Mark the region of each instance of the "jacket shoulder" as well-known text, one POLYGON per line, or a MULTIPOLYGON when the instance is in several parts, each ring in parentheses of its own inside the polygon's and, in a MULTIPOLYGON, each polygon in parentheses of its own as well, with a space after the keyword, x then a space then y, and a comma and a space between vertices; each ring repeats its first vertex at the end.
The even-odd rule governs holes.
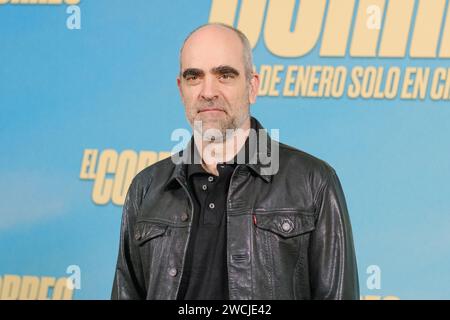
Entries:
POLYGON ((301 189, 311 196, 310 200, 311 207, 316 208, 321 196, 326 189, 329 188, 333 189, 340 188, 339 179, 334 168, 327 162, 301 150, 300 150, 288 145, 280 144, 280 179, 285 180, 284 183, 290 185, 292 189, 299 188, 301 189))
POLYGON ((285 159, 286 163, 283 164, 289 167, 293 165, 304 171, 312 173, 318 173, 327 175, 331 173, 335 173, 334 169, 329 163, 324 160, 314 156, 306 152, 289 145, 283 143, 279 143, 280 159, 285 159))
POLYGON ((169 178, 175 168, 175 165, 170 157, 160 160, 138 172, 131 182, 130 188, 143 189, 148 190, 148 188, 156 182, 158 184, 165 183, 169 178))

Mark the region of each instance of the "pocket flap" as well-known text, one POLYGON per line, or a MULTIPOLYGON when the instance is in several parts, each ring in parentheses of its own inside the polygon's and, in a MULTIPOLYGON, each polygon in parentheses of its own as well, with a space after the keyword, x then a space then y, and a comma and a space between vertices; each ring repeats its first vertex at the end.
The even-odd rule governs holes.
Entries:
POLYGON ((272 212, 274 213, 258 214, 255 215, 255 225, 259 228, 265 230, 270 231, 282 237, 287 238, 292 237, 306 233, 311 231, 315 229, 315 216, 311 214, 307 214, 295 212, 272 212))
POLYGON ((138 221, 135 226, 134 229, 134 240, 138 243, 136 244, 140 245, 147 241, 162 235, 166 232, 168 226, 166 225, 160 225, 156 224, 146 221, 138 221))

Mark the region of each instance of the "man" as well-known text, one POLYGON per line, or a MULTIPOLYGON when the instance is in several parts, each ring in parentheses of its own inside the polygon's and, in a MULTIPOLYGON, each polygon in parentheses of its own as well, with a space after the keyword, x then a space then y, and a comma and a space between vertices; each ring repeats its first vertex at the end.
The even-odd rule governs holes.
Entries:
POLYGON ((187 37, 180 53, 180 74, 177 80, 187 119, 193 128, 194 134, 186 149, 145 169, 134 178, 128 192, 123 210, 119 253, 112 295, 113 299, 359 299, 357 270, 350 223, 344 196, 336 173, 327 163, 296 149, 272 140, 256 119, 250 116, 249 107, 256 100, 259 78, 253 71, 251 48, 245 36, 234 28, 220 24, 208 24, 196 29, 187 37))

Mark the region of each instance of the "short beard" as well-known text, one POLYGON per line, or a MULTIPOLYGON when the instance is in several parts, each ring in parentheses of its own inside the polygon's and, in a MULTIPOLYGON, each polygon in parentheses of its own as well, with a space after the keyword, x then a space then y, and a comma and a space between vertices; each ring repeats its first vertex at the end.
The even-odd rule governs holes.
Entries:
POLYGON ((241 128, 244 123, 250 116, 249 112, 245 117, 239 118, 234 118, 229 121, 216 120, 216 124, 206 129, 202 126, 204 122, 200 120, 192 122, 191 121, 191 125, 195 132, 196 137, 200 138, 201 137, 203 141, 220 143, 225 142, 228 138, 232 138, 233 134, 237 129, 241 128))

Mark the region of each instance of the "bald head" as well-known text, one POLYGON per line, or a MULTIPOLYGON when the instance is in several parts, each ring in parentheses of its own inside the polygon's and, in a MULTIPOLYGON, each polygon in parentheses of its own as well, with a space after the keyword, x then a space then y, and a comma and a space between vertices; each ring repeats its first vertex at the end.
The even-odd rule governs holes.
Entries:
POLYGON ((211 50, 207 48, 210 48, 215 45, 224 45, 229 48, 238 49, 240 55, 242 59, 242 64, 245 71, 245 76, 247 80, 251 79, 253 71, 253 63, 251 46, 246 36, 240 31, 228 25, 220 23, 209 23, 201 26, 192 31, 185 39, 180 50, 180 77, 183 69, 183 55, 185 47, 195 46, 205 50, 211 50))
POLYGON ((203 130, 214 129, 221 131, 224 137, 226 129, 246 129, 250 127, 249 108, 256 100, 257 92, 259 85, 259 76, 252 70, 251 55, 251 49, 244 35, 233 28, 219 24, 208 24, 198 28, 187 37, 180 52, 180 73, 176 80, 184 106, 187 118, 192 126, 197 122, 201 122, 203 130))

